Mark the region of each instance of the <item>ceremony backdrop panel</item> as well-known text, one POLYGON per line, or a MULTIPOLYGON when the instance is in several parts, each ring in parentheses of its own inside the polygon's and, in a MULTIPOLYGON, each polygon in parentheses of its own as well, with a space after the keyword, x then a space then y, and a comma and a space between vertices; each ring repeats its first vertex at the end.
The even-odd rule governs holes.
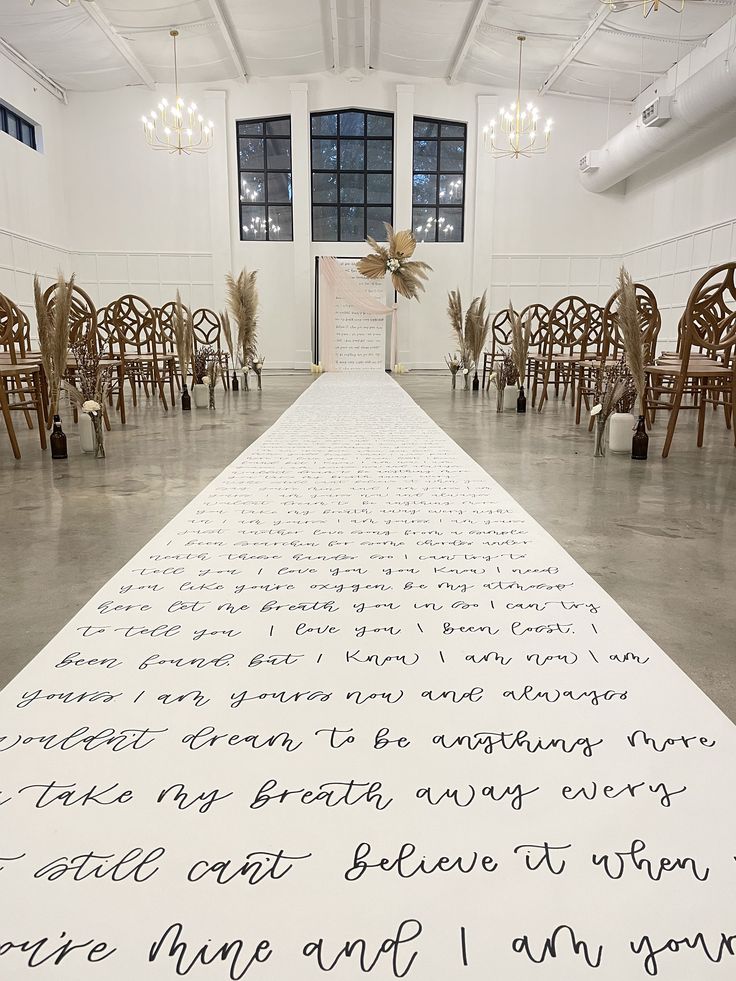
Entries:
POLYGON ((333 977, 528 981, 534 978, 685 981, 733 978, 735 966, 734 727, 565 551, 387 377, 379 373, 322 376, 284 415, 107 583, 0 695, 0 976, 8 981, 47 976, 63 981, 199 978, 317 979, 334 965, 333 977))

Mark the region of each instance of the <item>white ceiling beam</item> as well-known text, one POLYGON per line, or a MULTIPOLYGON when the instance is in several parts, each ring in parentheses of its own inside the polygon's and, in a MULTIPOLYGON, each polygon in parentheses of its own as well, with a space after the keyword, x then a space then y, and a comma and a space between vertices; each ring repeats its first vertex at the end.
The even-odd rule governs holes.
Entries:
POLYGON ((539 90, 540 94, 548 92, 572 62, 576 56, 586 45, 603 24, 611 12, 611 8, 603 5, 583 33, 568 49, 563 58, 543 83, 539 90))
POLYGON ((363 37, 364 70, 366 74, 370 71, 371 65, 372 21, 372 17, 371 0, 364 0, 363 9, 363 18, 364 22, 363 37))
POLYGON ((0 37, 0 52, 9 60, 61 102, 66 104, 68 100, 66 90, 38 68, 5 40, 0 37))
POLYGON ((470 49, 475 40, 486 11, 489 4, 489 0, 477 0, 475 10, 469 23, 465 31, 458 50, 451 67, 447 79, 450 84, 456 82, 459 73, 470 49))
POLYGON ((241 79, 247 79, 248 75, 245 64, 238 45, 237 39, 228 19, 221 0, 209 0, 210 7, 212 11, 232 61, 241 79))
POLYGON ((339 36, 338 23, 337 0, 330 0, 330 24, 331 36, 332 54, 333 62, 332 69, 335 73, 339 73, 340 67, 339 36))
POLYGON ((156 83, 152 75, 135 54, 129 44, 118 32, 94 0, 80 0, 80 7, 87 15, 100 29, 142 81, 151 89, 155 89, 156 83))

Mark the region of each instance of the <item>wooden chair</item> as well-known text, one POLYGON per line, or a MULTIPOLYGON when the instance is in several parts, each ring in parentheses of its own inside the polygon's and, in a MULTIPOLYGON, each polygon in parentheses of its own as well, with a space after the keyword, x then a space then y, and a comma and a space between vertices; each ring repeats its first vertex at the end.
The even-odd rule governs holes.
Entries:
POLYGON ((681 346, 678 357, 665 357, 646 367, 648 382, 646 398, 647 414, 651 417, 656 409, 666 409, 670 413, 662 457, 668 457, 681 408, 697 409, 698 413, 697 446, 702 448, 707 405, 711 404, 715 410, 722 406, 727 428, 733 429, 733 411, 736 400, 736 359, 733 352, 736 347, 736 261, 716 266, 703 275, 691 292, 682 321, 681 346), (693 402, 683 404, 683 400, 689 393, 693 402))
MULTIPOLYGON (((122 354, 122 347, 117 329, 113 319, 112 312, 113 304, 98 308, 96 312, 96 337, 99 350, 103 357, 105 365, 112 368, 111 380, 107 392, 108 404, 112 406, 117 395, 116 408, 120 415, 120 421, 123 426, 127 423, 124 382, 126 378, 124 360, 122 354)), ((135 405, 135 391, 132 391, 135 405)))
POLYGON ((148 384, 153 390, 158 389, 158 396, 166 412, 168 408, 160 367, 161 366, 156 318, 153 309, 145 299, 133 294, 125 294, 112 303, 109 319, 117 332, 125 376, 131 384, 134 405, 137 405, 136 386, 142 385, 147 398, 149 397, 148 384))
POLYGON ((221 376, 224 389, 229 389, 230 385, 229 370, 229 352, 221 350, 221 324, 218 315, 209 308, 200 308, 192 313, 193 337, 194 341, 193 346, 194 352, 201 346, 211 346, 215 349, 221 369, 221 376))
POLYGON ((546 305, 539 303, 533 303, 524 308, 520 314, 522 325, 530 324, 530 339, 527 360, 525 383, 527 390, 532 392, 532 407, 535 403, 537 388, 542 379, 545 361, 545 345, 547 337, 550 310, 546 305))
POLYGON ((510 346, 512 332, 510 312, 508 308, 497 312, 492 320, 489 333, 491 346, 489 351, 484 351, 482 372, 481 389, 484 390, 490 386, 490 379, 496 362, 502 355, 502 350, 510 346))
MULTIPOLYGON (((180 376, 180 368, 178 361, 174 328, 174 322, 176 311, 176 301, 170 301, 153 310, 156 316, 159 344, 161 374, 164 384, 168 381, 172 406, 175 402, 176 397, 175 384, 177 390, 181 388, 180 376)), ((184 307, 187 316, 191 317, 190 311, 184 307)))
POLYGON ((42 367, 35 358, 26 359, 26 339, 29 328, 28 322, 21 310, 8 298, 0 294, 0 345, 5 355, 0 363, 0 407, 15 459, 21 459, 21 453, 12 419, 12 411, 19 411, 23 413, 29 428, 33 428, 31 409, 36 411, 41 449, 46 449, 46 423, 41 381, 42 367))
POLYGON ((586 355, 588 339, 597 325, 603 324, 599 307, 578 296, 570 295, 559 300, 550 311, 545 349, 545 362, 538 407, 540 413, 548 397, 549 386, 553 383, 557 397, 562 384, 564 400, 569 389, 574 401, 576 388, 577 366, 586 355))

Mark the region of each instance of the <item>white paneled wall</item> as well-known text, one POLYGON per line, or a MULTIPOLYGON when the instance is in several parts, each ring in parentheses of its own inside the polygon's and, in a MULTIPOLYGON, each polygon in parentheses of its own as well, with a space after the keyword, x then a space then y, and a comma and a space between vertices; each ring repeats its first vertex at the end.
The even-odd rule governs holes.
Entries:
POLYGON ((614 290, 621 257, 617 255, 530 255, 516 254, 512 255, 495 255, 491 257, 491 306, 494 311, 507 307, 510 298, 518 311, 529 303, 540 302, 551 307, 556 301, 568 294, 576 294, 603 305, 614 290))
POLYGON ((678 321, 684 309, 691 290, 701 276, 711 267, 724 262, 731 261, 736 257, 736 219, 730 219, 714 225, 652 243, 626 253, 624 260, 632 276, 652 289, 657 297, 663 319, 662 339, 670 341, 676 339, 678 321))
POLYGON ((0 291, 18 303, 35 323, 33 312, 33 275, 38 273, 44 288, 56 279, 60 268, 65 274, 69 272, 69 252, 63 248, 22 235, 8 230, 0 229, 0 291))

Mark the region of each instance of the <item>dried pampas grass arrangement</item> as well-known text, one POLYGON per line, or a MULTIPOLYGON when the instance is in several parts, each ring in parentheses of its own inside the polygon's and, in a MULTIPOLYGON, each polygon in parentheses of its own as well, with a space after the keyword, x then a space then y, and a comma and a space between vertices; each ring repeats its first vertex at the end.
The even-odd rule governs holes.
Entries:
POLYGON ((483 295, 473 299, 466 314, 465 323, 465 336, 467 340, 467 345, 473 360, 475 368, 475 377, 477 378, 480 359, 484 349, 490 327, 490 316, 487 311, 486 291, 483 295))
POLYGON ((236 279, 229 272, 226 276, 226 288, 228 304, 237 328, 234 345, 240 358, 244 373, 245 387, 247 388, 247 374, 257 357, 257 316, 259 300, 256 282, 257 270, 250 273, 243 269, 236 279))
POLYGON ((433 269, 426 263, 410 259, 418 243, 410 230, 394 231, 391 225, 384 222, 387 238, 387 248, 381 245, 369 235, 366 240, 375 251, 358 261, 357 268, 360 274, 370 279, 383 279, 388 271, 391 276, 392 285, 396 292, 408 299, 418 298, 418 293, 425 290, 423 281, 428 279, 427 272, 433 269))
POLYGON ((186 389, 189 369, 192 359, 193 337, 193 331, 190 311, 182 303, 179 291, 177 289, 173 322, 174 336, 182 381, 184 389, 186 389))
POLYGON ((233 332, 230 317, 227 311, 220 311, 219 318, 222 334, 224 337, 233 367, 235 367, 235 352, 233 332))
POLYGON ((461 296, 458 289, 448 292, 448 305, 447 310, 453 335, 456 342, 458 353, 459 369, 463 374, 465 382, 465 388, 469 388, 469 372, 473 364, 473 360, 465 330, 461 296))
POLYGON ((618 313, 628 368, 638 397, 640 415, 645 415, 645 394, 646 388, 644 340, 640 324, 636 299, 636 288, 626 268, 621 266, 618 279, 619 295, 618 300, 619 308, 618 313))
POLYGON ((511 301, 508 308, 512 327, 512 340, 511 355, 517 372, 519 388, 523 388, 526 377, 528 352, 530 344, 531 332, 531 314, 528 315, 526 322, 522 324, 521 316, 515 310, 511 301))
POLYGON ((34 297, 39 343, 43 365, 49 387, 50 400, 49 413, 50 419, 57 413, 61 386, 67 367, 71 324, 70 317, 73 296, 74 274, 67 282, 60 271, 57 282, 51 311, 45 303, 38 274, 34 276, 34 297))

